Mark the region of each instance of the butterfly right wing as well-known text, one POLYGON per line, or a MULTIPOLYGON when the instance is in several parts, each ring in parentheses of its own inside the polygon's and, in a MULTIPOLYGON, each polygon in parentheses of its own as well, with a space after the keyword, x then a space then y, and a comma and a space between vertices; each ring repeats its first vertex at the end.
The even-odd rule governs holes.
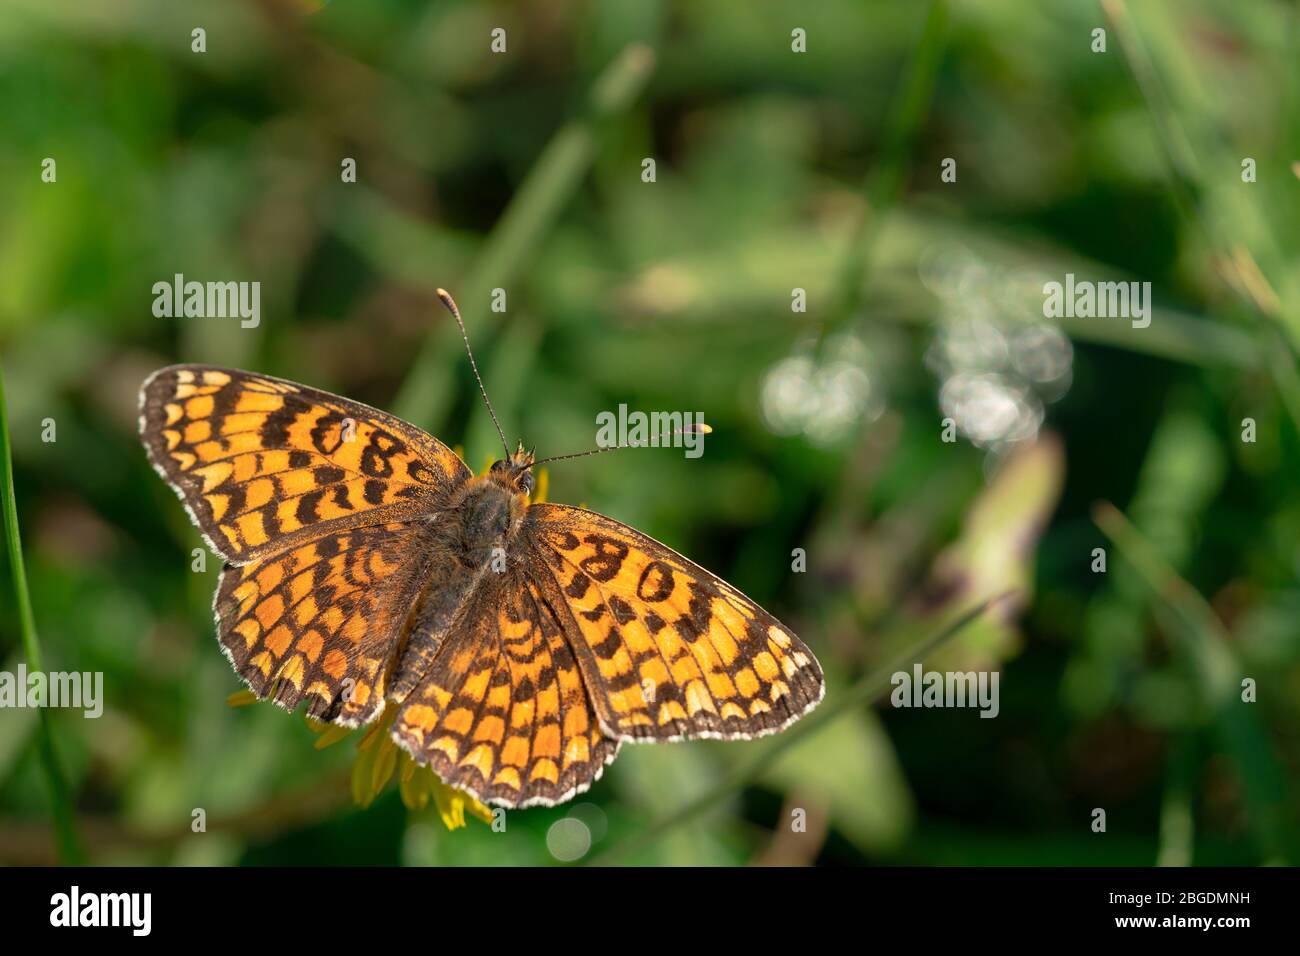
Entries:
POLYGON ((824 677, 812 651, 785 625, 726 582, 657 541, 617 521, 587 510, 544 502, 528 508, 522 533, 531 548, 529 562, 540 590, 555 608, 605 730, 620 740, 659 741, 700 738, 744 739, 778 732, 815 707, 824 695, 824 677))
POLYGON ((327 533, 409 517, 439 505, 472 474, 460 458, 429 434, 384 412, 332 394, 268 376, 201 365, 177 365, 158 370, 145 381, 140 394, 140 433, 151 463, 181 499, 210 546, 229 563, 241 564, 277 553, 327 533))

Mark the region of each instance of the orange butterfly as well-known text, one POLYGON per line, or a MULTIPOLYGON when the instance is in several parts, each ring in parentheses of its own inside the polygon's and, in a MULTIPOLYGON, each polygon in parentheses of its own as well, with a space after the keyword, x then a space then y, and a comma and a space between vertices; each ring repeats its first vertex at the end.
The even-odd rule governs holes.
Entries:
MULTIPOLYGON (((141 387, 140 431, 150 462, 179 496, 210 547, 226 561, 213 605, 220 642, 236 671, 255 693, 291 710, 306 699, 308 716, 351 727, 372 722, 390 699, 400 706, 391 734, 417 761, 481 800, 509 807, 555 805, 590 787, 625 741, 748 738, 781 730, 821 701, 823 674, 811 651, 776 619, 728 584, 656 541, 617 521, 583 509, 549 503, 529 504, 536 458, 521 447, 477 477, 453 451, 420 429, 361 403, 264 375, 200 365, 176 365, 154 372, 141 387)), ((465 329, 450 296, 439 295, 465 329)))

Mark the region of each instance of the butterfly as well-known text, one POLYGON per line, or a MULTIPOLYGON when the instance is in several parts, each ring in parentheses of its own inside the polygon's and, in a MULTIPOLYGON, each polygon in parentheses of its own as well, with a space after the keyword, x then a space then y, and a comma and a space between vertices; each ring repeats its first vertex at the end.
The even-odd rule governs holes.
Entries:
POLYGON ((556 503, 533 503, 535 455, 518 445, 477 477, 454 451, 417 427, 356 401, 266 375, 191 363, 159 369, 144 382, 140 395, 140 432, 149 460, 181 500, 211 549, 225 561, 213 603, 218 640, 234 669, 255 695, 324 722, 354 727, 373 722, 391 700, 398 708, 391 732, 396 742, 450 785, 501 807, 555 805, 589 788, 624 743, 706 738, 745 739, 782 730, 816 705, 825 693, 822 671, 812 652, 789 629, 729 584, 646 535, 601 514, 556 503))

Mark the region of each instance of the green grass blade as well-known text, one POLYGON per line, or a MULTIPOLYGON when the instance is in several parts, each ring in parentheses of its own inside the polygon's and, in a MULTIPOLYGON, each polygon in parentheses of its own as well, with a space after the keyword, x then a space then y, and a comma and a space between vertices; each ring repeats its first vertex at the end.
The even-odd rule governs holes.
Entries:
POLYGON ((946 0, 932 0, 920 37, 902 77, 901 87, 893 105, 887 125, 882 160, 866 179, 864 186, 866 204, 842 262, 836 284, 836 310, 822 331, 822 339, 856 313, 864 296, 864 279, 868 272, 872 249, 884 218, 896 203, 905 179, 905 164, 922 125, 929 113, 936 81, 946 44, 948 13, 946 0))
POLYGON ((1266 864, 1284 863, 1292 843, 1286 822, 1288 805, 1284 780, 1272 747, 1249 705, 1241 701, 1238 694, 1242 672, 1231 646, 1231 639, 1209 603, 1162 558, 1157 550, 1120 511, 1108 503, 1100 503, 1093 512, 1096 523, 1120 551, 1157 599, 1158 619, 1189 660, 1199 680, 1202 696, 1211 714, 1222 746, 1235 764, 1242 781, 1250 825, 1266 864))
POLYGON ((1196 758, 1195 736, 1190 733, 1183 733, 1173 742, 1168 762, 1166 789, 1162 799, 1159 828, 1159 843, 1156 861, 1157 866, 1173 867, 1188 866, 1193 862, 1194 831, 1193 799, 1195 791, 1195 775, 1199 768, 1196 758))
POLYGON ((1294 368, 1293 351, 1300 332, 1292 316, 1285 314, 1250 252, 1229 238, 1222 240, 1208 223, 1194 192, 1200 176, 1197 155, 1177 120, 1173 106, 1163 86, 1151 56, 1143 45, 1124 0, 1099 0, 1102 8, 1120 40, 1120 46, 1148 112, 1159 145, 1172 197, 1184 221, 1197 231, 1219 266, 1237 276, 1226 284, 1261 331, 1262 352, 1267 355, 1270 348, 1288 338, 1285 359, 1275 358, 1266 365, 1294 427, 1300 432, 1300 385, 1294 368))
MULTIPOLYGON (((0 495, 3 499, 4 530, 24 652, 30 669, 39 672, 44 670, 43 661, 28 589, 20 538, 12 464, 12 456, 2 370, 0 372, 0 495)), ((54 824, 61 860, 68 864, 80 864, 83 859, 76 830, 71 801, 58 761, 48 708, 42 707, 39 711, 37 739, 41 762, 50 792, 54 824)))
MULTIPOLYGON (((482 320, 474 327, 480 342, 493 315, 479 305, 487 302, 492 288, 507 286, 567 203, 590 168, 596 153, 600 128, 609 118, 626 110, 643 89, 655 66, 654 51, 642 44, 629 44, 594 82, 585 114, 563 125, 543 150, 487 239, 465 279, 454 288, 448 286, 461 303, 482 320)), ((453 324, 440 321, 427 337, 394 402, 392 411, 406 420, 425 425, 435 424, 447 410, 454 383, 446 371, 448 355, 460 356, 459 336, 453 324)))

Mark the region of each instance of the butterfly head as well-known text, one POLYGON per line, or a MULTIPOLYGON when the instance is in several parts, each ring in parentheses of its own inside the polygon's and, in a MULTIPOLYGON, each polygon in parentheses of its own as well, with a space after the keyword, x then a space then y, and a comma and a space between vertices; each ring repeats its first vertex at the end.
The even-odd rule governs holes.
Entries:
POLYGON ((536 460, 534 450, 525 450, 521 441, 508 459, 498 460, 490 466, 489 472, 508 485, 518 493, 527 496, 531 495, 536 484, 531 469, 536 460))

